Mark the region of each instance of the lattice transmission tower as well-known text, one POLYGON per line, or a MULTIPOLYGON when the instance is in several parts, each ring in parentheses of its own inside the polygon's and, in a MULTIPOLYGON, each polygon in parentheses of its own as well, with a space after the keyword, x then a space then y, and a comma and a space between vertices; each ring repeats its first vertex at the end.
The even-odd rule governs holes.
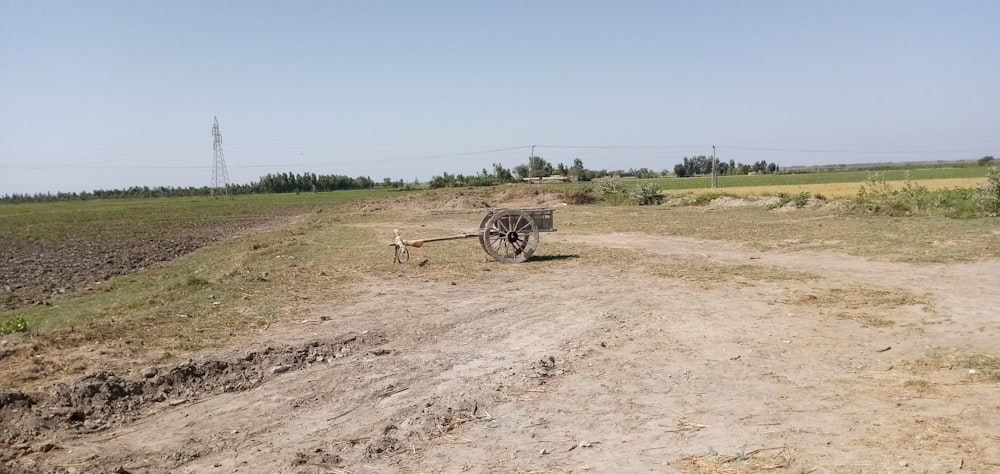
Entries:
POLYGON ((227 195, 228 191, 229 179, 222 148, 222 142, 217 117, 214 117, 214 122, 212 131, 214 139, 214 153, 212 177, 211 197, 215 197, 217 191, 227 195))

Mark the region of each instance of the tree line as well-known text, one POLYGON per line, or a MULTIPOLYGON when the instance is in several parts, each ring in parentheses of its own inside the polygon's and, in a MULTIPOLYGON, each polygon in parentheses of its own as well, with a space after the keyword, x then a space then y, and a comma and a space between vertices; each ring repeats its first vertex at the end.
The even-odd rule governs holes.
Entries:
MULTIPOLYGON (((751 173, 764 174, 772 174, 778 172, 780 167, 775 163, 769 163, 764 160, 759 161, 749 165, 735 162, 734 160, 724 161, 718 161, 716 172, 720 175, 747 175, 751 173)), ((675 164, 674 173, 677 177, 686 177, 712 174, 713 161, 711 157, 702 155, 693 157, 684 157, 682 162, 676 165, 675 164)))
POLYGON ((670 173, 665 170, 658 172, 646 168, 622 170, 593 170, 585 168, 581 159, 575 159, 570 167, 560 163, 554 165, 540 156, 531 156, 526 164, 517 165, 509 169, 495 163, 492 170, 485 169, 474 175, 452 174, 446 172, 432 177, 428 184, 432 188, 476 186, 484 186, 522 181, 528 179, 542 178, 554 176, 562 176, 571 181, 590 181, 594 179, 614 176, 625 177, 634 177, 642 179, 666 176, 670 173))
POLYGON ((230 184, 221 190, 209 186, 193 187, 177 187, 161 186, 157 187, 135 186, 123 189, 114 189, 108 190, 100 189, 92 191, 25 194, 6 194, 0 197, 0 202, 13 203, 43 202, 100 199, 127 198, 181 197, 208 196, 221 193, 235 195, 304 192, 320 192, 342 190, 369 189, 375 187, 375 182, 369 177, 364 176, 355 178, 338 175, 318 175, 314 173, 279 173, 263 175, 258 181, 247 184, 230 184))
MULTIPOLYGON (((622 170, 592 170, 585 168, 581 159, 575 159, 570 167, 562 163, 555 165, 538 156, 530 156, 528 162, 508 169, 499 164, 493 163, 493 171, 485 169, 474 175, 469 175, 444 173, 432 177, 428 185, 432 188, 451 187, 482 186, 512 182, 528 179, 549 177, 556 175, 563 176, 572 181, 589 181, 596 178, 613 177, 633 177, 643 179, 667 176, 671 174, 666 170, 658 172, 646 168, 622 170)), ((751 173, 770 174, 780 171, 778 165, 763 160, 750 164, 737 163, 733 159, 727 162, 719 160, 717 170, 720 175, 747 175, 751 173)), ((682 161, 674 167, 674 175, 680 178, 712 174, 712 158, 703 155, 692 157, 684 157, 682 161)))
MULTIPOLYGON (((369 177, 363 176, 354 178, 340 175, 320 175, 313 173, 277 173, 264 175, 258 181, 247 184, 229 184, 223 191, 209 186, 194 187, 136 186, 124 189, 98 190, 93 191, 26 194, 13 194, 0 196, 0 202, 12 203, 121 198, 181 197, 208 196, 222 192, 233 195, 304 192, 322 192, 342 190, 370 189, 377 186, 394 189, 413 189, 419 186, 420 182, 405 183, 401 180, 394 181, 388 178, 377 184, 369 177)), ((530 156, 527 162, 509 169, 494 162, 491 170, 485 168, 478 173, 470 175, 445 173, 433 176, 427 185, 432 188, 478 186, 485 186, 560 175, 572 181, 590 181, 597 178, 614 177, 633 177, 643 179, 666 176, 670 174, 666 169, 658 172, 645 168, 622 170, 592 170, 585 167, 582 160, 577 157, 569 167, 563 163, 553 164, 540 156, 530 156)), ((745 175, 751 173, 771 174, 779 171, 777 164, 760 161, 748 165, 731 160, 718 162, 718 174, 723 175, 745 175)), ((677 178, 711 174, 712 170, 712 159, 706 156, 685 157, 673 169, 677 178)))

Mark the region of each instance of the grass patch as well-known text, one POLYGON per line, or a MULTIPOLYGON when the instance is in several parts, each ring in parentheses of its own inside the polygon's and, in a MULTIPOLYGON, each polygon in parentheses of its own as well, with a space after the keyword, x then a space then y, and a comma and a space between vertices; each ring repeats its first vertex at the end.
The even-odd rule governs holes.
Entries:
POLYGON ((956 363, 965 368, 976 371, 976 375, 985 379, 1000 382, 1000 357, 996 357, 979 354, 971 354, 963 356, 957 358, 956 363))
POLYGON ((891 326, 896 323, 885 315, 892 309, 907 306, 923 306, 925 310, 933 309, 933 301, 929 295, 920 295, 904 289, 894 288, 853 287, 849 288, 832 288, 802 293, 785 302, 805 306, 813 306, 832 311, 824 311, 840 319, 856 321, 864 327, 878 328, 891 326))
POLYGON ((930 308, 933 304, 930 295, 920 295, 904 289, 894 288, 852 287, 848 288, 833 288, 810 292, 796 300, 800 303, 808 303, 822 306, 841 307, 849 309, 860 309, 876 307, 891 308, 913 305, 920 305, 930 308))
POLYGON ((655 264, 651 270, 654 275, 665 278, 673 278, 706 284, 735 285, 745 287, 753 286, 760 282, 791 281, 799 281, 816 280, 820 276, 804 272, 794 271, 779 267, 765 265, 733 264, 718 262, 709 262, 702 259, 684 259, 672 261, 668 264, 655 264))
POLYGON ((851 320, 856 321, 864 327, 875 328, 892 326, 896 323, 890 319, 874 314, 866 312, 840 312, 836 314, 837 319, 851 320))
POLYGON ((21 332, 26 332, 28 329, 28 322, 21 316, 14 316, 0 322, 0 336, 21 332))
POLYGON ((954 364, 948 363, 949 358, 937 351, 930 351, 924 353, 913 362, 912 366, 916 369, 927 369, 952 368, 954 364))
POLYGON ((187 286, 198 289, 207 287, 210 283, 209 281, 203 278, 194 276, 188 276, 186 283, 187 286))
POLYGON ((804 207, 809 201, 811 195, 809 192, 789 193, 781 192, 778 193, 779 203, 776 207, 781 207, 790 203, 799 208, 804 207))
POLYGON ((1000 356, 993 356, 979 353, 961 354, 943 354, 937 351, 930 351, 917 358, 911 365, 911 370, 915 372, 925 372, 934 370, 951 369, 958 367, 970 370, 969 375, 975 380, 989 382, 1000 382, 1000 356))
POLYGON ((904 389, 914 392, 920 395, 924 395, 936 392, 936 386, 929 381, 924 379, 912 379, 907 381, 903 385, 904 389))

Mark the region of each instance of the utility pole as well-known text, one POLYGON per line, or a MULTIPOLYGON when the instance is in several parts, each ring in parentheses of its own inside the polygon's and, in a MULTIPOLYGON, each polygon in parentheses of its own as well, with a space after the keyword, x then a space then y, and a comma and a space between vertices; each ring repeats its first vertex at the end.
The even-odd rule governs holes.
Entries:
POLYGON ((532 177, 533 179, 531 166, 535 157, 534 151, 536 145, 532 145, 528 163, 529 169, 527 178, 529 178, 527 182, 532 183, 531 179, 532 177))
POLYGON ((718 166, 718 162, 716 154, 716 147, 717 146, 713 145, 712 165, 711 184, 711 188, 716 188, 717 186, 718 166))
POLYGON ((229 178, 227 169, 224 158, 222 147, 222 142, 217 117, 214 117, 214 122, 212 130, 214 141, 214 153, 212 177, 212 181, 211 196, 214 198, 217 190, 224 194, 228 193, 229 178))

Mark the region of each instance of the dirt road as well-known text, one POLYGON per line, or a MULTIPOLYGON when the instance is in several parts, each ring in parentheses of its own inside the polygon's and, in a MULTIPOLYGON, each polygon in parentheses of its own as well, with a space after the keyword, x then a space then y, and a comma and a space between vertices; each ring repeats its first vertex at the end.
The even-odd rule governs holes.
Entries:
POLYGON ((15 472, 288 472, 836 472, 1000 472, 1000 393, 997 382, 962 365, 962 357, 995 353, 1000 330, 995 308, 1000 307, 1000 261, 933 266, 875 262, 832 252, 751 251, 737 244, 638 234, 551 235, 537 256, 560 246, 643 255, 639 263, 594 265, 578 254, 554 256, 552 270, 534 271, 530 263, 489 268, 460 282, 426 278, 418 262, 400 268, 396 279, 362 281, 348 291, 349 298, 306 305, 292 323, 268 328, 232 347, 182 364, 92 379, 61 396, 0 403, 7 432, 32 425, 39 437, 24 433, 8 449, 7 468, 15 472), (677 269, 715 268, 732 276, 722 282, 677 269))

